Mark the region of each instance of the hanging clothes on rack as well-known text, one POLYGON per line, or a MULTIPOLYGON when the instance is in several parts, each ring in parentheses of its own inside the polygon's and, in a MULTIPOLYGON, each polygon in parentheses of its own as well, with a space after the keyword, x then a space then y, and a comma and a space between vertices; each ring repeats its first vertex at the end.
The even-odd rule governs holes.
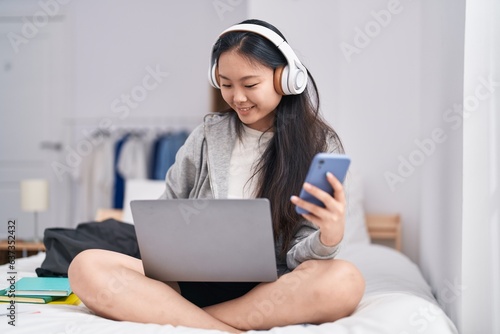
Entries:
POLYGON ((94 144, 89 154, 82 158, 81 162, 75 170, 73 176, 77 185, 75 204, 75 215, 76 221, 89 221, 94 219, 96 211, 100 208, 112 207, 111 197, 114 184, 113 166, 114 146, 114 139, 107 133, 98 131, 93 136, 98 139, 93 140, 94 144))
POLYGON ((97 210, 105 208, 123 209, 126 181, 131 178, 164 179, 167 171, 174 162, 177 151, 182 145, 191 131, 198 126, 201 118, 199 115, 156 115, 149 116, 131 116, 124 119, 117 119, 105 127, 101 127, 103 118, 99 116, 95 117, 71 117, 64 120, 64 124, 70 127, 69 132, 75 140, 74 147, 82 144, 82 140, 92 140, 92 148, 89 153, 79 154, 81 161, 71 172, 73 178, 71 199, 72 209, 72 221, 81 222, 94 220, 97 210), (165 142, 159 138, 168 136, 165 142), (138 138, 142 140, 143 150, 141 147, 138 138))
POLYGON ((140 134, 131 134, 124 143, 121 150, 117 165, 118 173, 125 179, 146 179, 149 177, 148 164, 150 157, 151 145, 150 141, 146 139, 144 135, 140 134))
POLYGON ((186 140, 188 136, 188 131, 179 131, 177 132, 168 133, 158 138, 158 139, 154 146, 155 148, 153 166, 154 168, 152 178, 155 179, 160 180, 164 179, 167 171, 172 166, 175 161, 175 157, 179 148, 183 145, 186 140))
POLYGON ((123 128, 107 134, 99 131, 97 135, 104 137, 99 144, 92 148, 92 152, 88 156, 82 157, 82 161, 73 178, 77 181, 77 199, 75 203, 77 221, 88 221, 93 219, 98 209, 106 208, 123 209, 123 204, 127 179, 164 179, 167 171, 175 161, 175 157, 178 150, 184 143, 190 133, 185 130, 162 132, 157 129, 123 128))
POLYGON ((121 150, 128 137, 131 134, 126 134, 118 140, 115 145, 114 156, 114 163, 113 168, 114 178, 113 201, 113 208, 118 209, 122 209, 123 207, 124 193, 125 183, 124 179, 121 175, 118 170, 118 164, 120 156, 121 150))

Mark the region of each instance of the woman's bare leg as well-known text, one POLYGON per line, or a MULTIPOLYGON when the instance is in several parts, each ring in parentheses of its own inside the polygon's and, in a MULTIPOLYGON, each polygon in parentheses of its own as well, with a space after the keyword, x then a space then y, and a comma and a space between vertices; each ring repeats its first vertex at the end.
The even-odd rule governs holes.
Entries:
POLYGON ((217 329, 232 332, 239 332, 236 329, 220 321, 184 298, 178 293, 179 288, 177 283, 169 285, 149 278, 144 275, 141 261, 132 257, 114 252, 102 250, 87 250, 77 255, 71 264, 68 273, 72 289, 85 305, 99 315, 107 318, 147 323, 167 324, 209 329, 217 329))
POLYGON ((227 302, 201 309, 188 301, 178 293, 179 289, 177 283, 171 286, 148 278, 144 275, 141 261, 122 254, 101 250, 91 250, 80 253, 73 261, 68 272, 72 288, 87 306, 99 315, 113 319, 150 323, 178 325, 199 328, 206 328, 237 332, 238 330, 263 329, 299 323, 319 323, 333 321, 352 313, 358 304, 364 292, 364 281, 358 270, 350 263, 340 260, 313 260, 305 262, 292 272, 284 275, 275 282, 261 284, 242 297, 227 302))
POLYGON ((330 322, 349 315, 354 311, 362 297, 365 285, 364 280, 358 269, 348 262, 340 260, 311 260, 303 263, 292 272, 284 275, 274 282, 261 284, 242 297, 219 304, 204 308, 212 316, 232 326, 243 330, 260 329, 269 329, 273 327, 304 323, 317 323, 330 322))

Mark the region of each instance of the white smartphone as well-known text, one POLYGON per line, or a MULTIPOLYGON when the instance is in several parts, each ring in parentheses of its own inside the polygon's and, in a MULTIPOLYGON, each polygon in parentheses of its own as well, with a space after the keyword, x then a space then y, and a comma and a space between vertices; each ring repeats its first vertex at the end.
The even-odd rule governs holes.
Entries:
MULTIPOLYGON (((307 174, 305 181, 333 195, 333 189, 326 177, 326 173, 330 172, 342 183, 344 182, 350 163, 350 159, 346 154, 324 153, 319 153, 314 156, 307 174)), ((302 188, 299 197, 316 205, 324 207, 324 204, 317 198, 307 192, 302 188)), ((309 212, 301 207, 296 206, 296 212, 300 214, 307 213, 309 212)))

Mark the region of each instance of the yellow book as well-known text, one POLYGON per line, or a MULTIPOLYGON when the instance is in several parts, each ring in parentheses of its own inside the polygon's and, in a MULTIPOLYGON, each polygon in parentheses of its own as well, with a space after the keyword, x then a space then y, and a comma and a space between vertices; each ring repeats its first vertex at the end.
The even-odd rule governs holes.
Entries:
POLYGON ((64 297, 56 296, 57 297, 51 296, 9 296, 6 290, 0 290, 0 304, 6 303, 10 303, 13 301, 17 303, 24 303, 47 304, 58 304, 78 305, 82 302, 73 292, 68 296, 64 297))
POLYGON ((72 292, 69 296, 56 299, 52 301, 48 302, 48 304, 63 304, 74 305, 78 305, 82 302, 81 301, 77 295, 73 293, 72 292))

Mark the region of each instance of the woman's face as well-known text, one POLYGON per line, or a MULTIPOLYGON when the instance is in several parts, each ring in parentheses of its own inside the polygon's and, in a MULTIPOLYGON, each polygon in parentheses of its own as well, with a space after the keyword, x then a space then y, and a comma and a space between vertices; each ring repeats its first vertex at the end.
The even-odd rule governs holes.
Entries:
POLYGON ((252 61, 242 56, 238 52, 232 51, 221 53, 218 63, 219 81, 223 98, 238 115, 240 120, 246 125, 251 128, 262 132, 272 127, 275 115, 275 109, 281 100, 282 96, 275 91, 273 80, 274 70, 255 61, 252 61))

